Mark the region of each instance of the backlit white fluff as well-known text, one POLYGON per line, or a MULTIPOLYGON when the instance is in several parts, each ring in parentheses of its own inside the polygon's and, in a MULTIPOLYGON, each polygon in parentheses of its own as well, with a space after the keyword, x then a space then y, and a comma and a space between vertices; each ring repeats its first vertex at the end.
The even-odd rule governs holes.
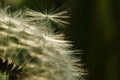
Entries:
POLYGON ((77 61, 80 61, 74 57, 70 56, 73 54, 75 54, 73 50, 70 50, 72 46, 71 42, 64 39, 64 34, 62 33, 56 34, 58 33, 54 33, 54 29, 53 31, 51 27, 52 26, 51 21, 52 21, 59 25, 60 24, 68 24, 68 22, 61 19, 65 18, 69 18, 69 16, 65 15, 68 12, 66 11, 62 11, 58 13, 46 14, 45 14, 28 9, 26 9, 24 13, 24 11, 18 11, 20 12, 16 14, 14 13, 7 13, 10 12, 6 10, 10 10, 5 8, 6 9, 1 8, 0 11, 0 57, 2 57, 4 59, 8 59, 10 63, 11 62, 14 62, 15 65, 18 65, 22 67, 24 66, 23 70, 23 74, 27 75, 26 76, 21 78, 20 76, 19 79, 22 80, 79 80, 82 75, 80 71, 81 68, 76 67, 75 65, 79 65, 77 63, 77 61), (47 21, 48 19, 48 23, 47 21), (2 51, 3 49, 3 53, 2 51))

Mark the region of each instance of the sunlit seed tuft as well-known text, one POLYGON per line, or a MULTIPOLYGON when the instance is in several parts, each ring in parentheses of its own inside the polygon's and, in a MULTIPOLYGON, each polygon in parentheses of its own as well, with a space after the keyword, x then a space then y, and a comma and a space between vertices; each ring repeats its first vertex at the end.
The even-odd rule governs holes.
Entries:
MULTIPOLYGON (((85 71, 81 69, 82 64, 79 64, 76 62, 81 60, 70 55, 77 54, 74 50, 71 50, 72 45, 70 41, 65 40, 63 32, 58 34, 53 32, 51 26, 53 27, 55 26, 50 23, 54 22, 59 25, 60 24, 66 24, 70 23, 64 20, 71 17, 67 15, 67 11, 63 11, 56 13, 52 13, 42 14, 44 13, 34 11, 30 9, 25 9, 25 11, 23 11, 9 12, 9 8, 0 8, 0 57, 1 57, 8 62, 7 63, 3 62, 0 62, 0 67, 2 64, 6 64, 5 67, 8 68, 7 66, 11 64, 15 66, 10 70, 14 72, 19 72, 20 70, 20 73, 15 75, 12 73, 8 73, 11 74, 13 78, 14 77, 16 77, 16 79, 10 78, 10 80, 78 80, 84 75, 81 71, 85 71), (79 66, 81 67, 76 67, 79 66)), ((7 72, 6 68, 5 70, 4 68, 4 72, 7 72)), ((0 73, 1 74, 5 75, 3 74, 5 73, 0 73)), ((1 71, 3 70, 2 68, 1 71)))

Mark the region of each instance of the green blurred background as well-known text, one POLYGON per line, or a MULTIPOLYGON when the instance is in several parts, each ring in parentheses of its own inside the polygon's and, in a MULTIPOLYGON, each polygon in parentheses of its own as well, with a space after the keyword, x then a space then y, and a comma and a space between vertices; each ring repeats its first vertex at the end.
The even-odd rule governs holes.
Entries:
POLYGON ((83 49, 85 54, 84 56, 85 58, 85 62, 86 62, 88 67, 90 70, 89 80, 120 80, 119 73, 118 73, 120 61, 119 57, 120 55, 120 30, 120 0, 72 0, 72 1, 70 0, 73 7, 73 18, 72 25, 70 28, 71 33, 74 35, 72 38, 75 42, 78 47, 83 49))
MULTIPOLYGON (((86 65, 86 69, 87 67, 89 69, 89 73, 88 80, 120 80, 118 68, 120 67, 120 58, 120 37, 119 32, 120 34, 120 0, 66 0, 69 5, 72 9, 72 13, 71 24, 67 29, 66 27, 66 34, 68 37, 68 39, 72 40, 74 43, 76 49, 81 49, 84 54, 82 55, 83 61, 86 65)), ((40 9, 40 6, 39 1, 45 1, 43 0, 9 0, 12 4, 13 6, 20 7, 24 5, 30 8, 35 9, 40 9)), ((64 0, 47 0, 52 3, 57 3, 57 5, 63 4, 64 0)))

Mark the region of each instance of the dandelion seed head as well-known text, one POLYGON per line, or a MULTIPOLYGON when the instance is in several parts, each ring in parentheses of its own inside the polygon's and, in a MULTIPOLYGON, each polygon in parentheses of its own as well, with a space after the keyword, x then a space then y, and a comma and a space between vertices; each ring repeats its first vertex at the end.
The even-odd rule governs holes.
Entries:
MULTIPOLYGON (((64 14, 67 14, 67 11, 62 11, 58 13, 52 13, 42 14, 44 13, 34 11, 30 9, 25 9, 25 11, 13 12, 12 13, 8 11, 7 12, 8 8, 6 9, 0 8, 0 58, 1 56, 0 60, 6 60, 1 62, 0 61, 0 65, 5 64, 6 64, 5 68, 7 68, 2 72, 7 72, 8 66, 9 65, 11 64, 14 65, 11 70, 11 71, 16 72, 20 71, 20 72, 15 74, 10 72, 9 73, 13 77, 17 77, 16 78, 15 80, 79 80, 80 76, 81 78, 82 76, 80 73, 80 67, 76 67, 78 59, 74 57, 70 56, 73 54, 76 54, 74 50, 70 50, 70 49, 72 46, 71 42, 66 40, 65 41, 64 34, 62 33, 57 34, 53 32, 51 26, 54 27, 51 23, 53 23, 50 21, 52 21, 59 25, 60 24, 68 24, 68 22, 61 19, 71 18, 68 16, 64 14), (19 70, 23 69, 22 70, 22 71, 19 70)), ((10 77, 9 75, 9 79, 9 80, 13 80, 14 79, 10 77)), ((2 69, 3 71, 3 68, 0 68, 0 73, 2 69)), ((81 66, 81 64, 78 65, 81 66)))

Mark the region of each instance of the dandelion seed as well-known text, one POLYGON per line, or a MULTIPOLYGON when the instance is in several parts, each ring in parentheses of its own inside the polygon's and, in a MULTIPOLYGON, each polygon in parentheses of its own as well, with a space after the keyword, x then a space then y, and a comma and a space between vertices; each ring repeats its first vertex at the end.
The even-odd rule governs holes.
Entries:
POLYGON ((6 7, 5 9, 1 8, 0 11, 0 73, 3 77, 0 76, 0 80, 4 80, 1 78, 6 78, 6 80, 79 80, 82 75, 80 71, 79 67, 74 66, 79 64, 77 64, 77 60, 76 58, 71 56, 75 52, 69 48, 73 47, 72 46, 71 42, 64 39, 64 35, 62 33, 58 34, 56 34, 48 29, 52 21, 58 24, 67 24, 68 22, 61 20, 64 18, 69 18, 69 16, 63 15, 67 13, 66 11, 61 12, 59 13, 49 14, 45 14, 31 10, 30 9, 26 11, 21 11, 17 14, 13 13, 8 13, 6 7), (46 21, 47 19, 51 20, 48 24, 46 21), (44 25, 44 23, 46 23, 49 25, 44 25), (42 27, 45 26, 47 27, 42 27))
POLYGON ((29 12, 28 10, 26 14, 29 16, 30 16, 34 17, 30 19, 32 20, 36 20, 49 19, 59 24, 61 23, 65 23, 68 24, 68 22, 67 21, 63 21, 60 19, 64 18, 62 19, 66 18, 70 18, 71 17, 67 15, 63 15, 69 13, 67 11, 63 11, 58 13, 54 13, 50 14, 52 13, 45 14, 34 11, 33 10, 29 10, 29 12))

